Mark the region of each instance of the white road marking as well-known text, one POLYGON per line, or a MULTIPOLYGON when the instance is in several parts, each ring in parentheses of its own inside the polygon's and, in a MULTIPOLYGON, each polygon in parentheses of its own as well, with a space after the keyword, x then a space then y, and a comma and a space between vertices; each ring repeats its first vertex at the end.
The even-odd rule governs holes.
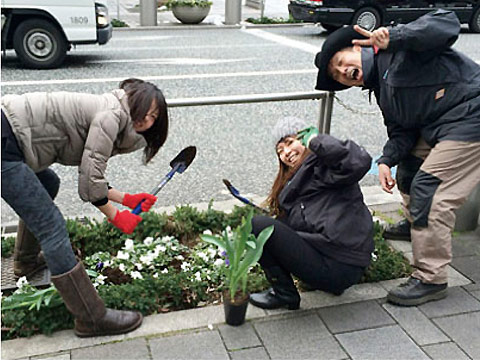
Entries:
POLYGON ((295 40, 290 39, 286 37, 266 32, 266 31, 258 29, 242 29, 243 32, 271 41, 275 42, 282 45, 298 49, 304 51, 308 53, 315 54, 320 51, 320 46, 315 46, 310 44, 295 40))
MULTIPOLYGON (((152 76, 138 75, 139 76, 132 75, 128 75, 128 77, 136 77, 147 81, 156 80, 186 80, 195 79, 218 78, 241 77, 253 77, 279 75, 289 75, 317 73, 317 70, 313 69, 299 69, 297 70, 260 71, 256 72, 244 72, 199 74, 171 75, 152 76)), ((122 77, 108 78, 95 78, 73 79, 49 80, 23 81, 2 81, 2 87, 11 86, 49 85, 69 84, 90 83, 118 82, 123 80, 127 77, 123 76, 122 77)))
MULTIPOLYGON (((174 46, 159 46, 155 45, 155 50, 180 50, 203 49, 208 49, 231 48, 247 48, 252 47, 256 48, 263 47, 271 47, 278 46, 275 44, 239 44, 237 45, 186 45, 182 47, 178 45, 174 46)), ((75 54, 79 54, 83 52, 112 52, 143 51, 152 51, 152 46, 134 47, 116 47, 118 48, 107 46, 85 45, 73 49, 70 53, 75 54)))
POLYGON ((86 63, 138 63, 152 64, 175 65, 208 65, 215 64, 236 62, 247 61, 253 60, 253 58, 233 59, 213 59, 191 58, 153 58, 149 59, 120 59, 100 60, 96 60, 86 61, 86 63))

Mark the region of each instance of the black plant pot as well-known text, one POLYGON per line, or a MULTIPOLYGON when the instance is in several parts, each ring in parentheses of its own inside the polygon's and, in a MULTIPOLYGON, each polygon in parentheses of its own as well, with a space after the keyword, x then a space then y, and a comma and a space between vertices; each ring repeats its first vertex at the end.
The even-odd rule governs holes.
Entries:
POLYGON ((236 295, 232 302, 230 295, 228 291, 223 293, 223 301, 225 317, 226 323, 233 326, 237 326, 242 325, 245 321, 246 313, 248 305, 249 299, 249 294, 243 295, 236 295))

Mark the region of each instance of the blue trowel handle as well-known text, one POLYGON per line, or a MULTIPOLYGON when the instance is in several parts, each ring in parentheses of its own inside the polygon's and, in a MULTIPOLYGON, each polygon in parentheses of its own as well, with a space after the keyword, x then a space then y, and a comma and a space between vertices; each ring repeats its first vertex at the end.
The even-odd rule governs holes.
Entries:
MULTIPOLYGON (((177 164, 169 172, 156 187, 152 190, 151 195, 156 195, 165 185, 173 176, 177 171, 179 171, 184 170, 181 165, 182 164, 177 164)), ((145 201, 143 199, 132 211, 131 213, 137 215, 141 213, 142 212, 141 208, 141 204, 145 201)))
POLYGON ((142 212, 141 205, 144 201, 143 199, 132 211, 131 213, 137 215, 138 215, 142 212))

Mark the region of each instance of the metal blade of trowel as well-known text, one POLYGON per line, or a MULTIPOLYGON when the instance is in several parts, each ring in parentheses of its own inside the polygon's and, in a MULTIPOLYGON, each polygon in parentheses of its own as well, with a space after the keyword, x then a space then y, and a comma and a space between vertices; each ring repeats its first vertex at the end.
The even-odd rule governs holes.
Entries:
MULTIPOLYGON (((167 174, 160 182, 151 192, 152 195, 156 195, 166 184, 173 176, 176 172, 180 174, 184 172, 192 162, 196 155, 196 146, 190 146, 185 148, 170 162, 171 170, 167 174)), ((141 208, 142 200, 131 213, 138 214, 142 212, 141 208)))
POLYGON ((267 210, 257 205, 250 200, 240 195, 240 192, 231 184, 229 180, 225 179, 223 179, 223 181, 227 188, 233 196, 242 202, 255 208, 258 209, 267 214, 269 213, 267 210))

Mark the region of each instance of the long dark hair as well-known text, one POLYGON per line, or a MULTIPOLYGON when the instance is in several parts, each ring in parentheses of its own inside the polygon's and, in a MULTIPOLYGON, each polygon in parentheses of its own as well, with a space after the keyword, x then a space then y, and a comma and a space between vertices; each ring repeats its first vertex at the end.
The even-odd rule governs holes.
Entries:
POLYGON ((154 157, 167 138, 169 124, 167 106, 163 93, 154 84, 135 78, 130 78, 120 82, 120 88, 125 90, 128 98, 128 104, 130 108, 130 114, 132 121, 137 122, 143 121, 149 110, 154 100, 157 105, 158 116, 153 125, 147 130, 141 133, 145 138, 147 145, 144 150, 144 162, 147 163, 154 157))
MULTIPOLYGON (((288 181, 289 181, 299 168, 302 164, 304 160, 311 152, 307 147, 295 167, 290 167, 285 164, 281 161, 280 157, 277 152, 277 156, 279 164, 279 168, 278 172, 271 189, 270 193, 265 201, 265 203, 270 210, 271 215, 279 216, 283 216, 282 210, 279 205, 278 197, 288 181)), ((283 141, 287 138, 296 138, 296 134, 291 134, 293 135, 288 135, 282 138, 277 144, 283 141)))

